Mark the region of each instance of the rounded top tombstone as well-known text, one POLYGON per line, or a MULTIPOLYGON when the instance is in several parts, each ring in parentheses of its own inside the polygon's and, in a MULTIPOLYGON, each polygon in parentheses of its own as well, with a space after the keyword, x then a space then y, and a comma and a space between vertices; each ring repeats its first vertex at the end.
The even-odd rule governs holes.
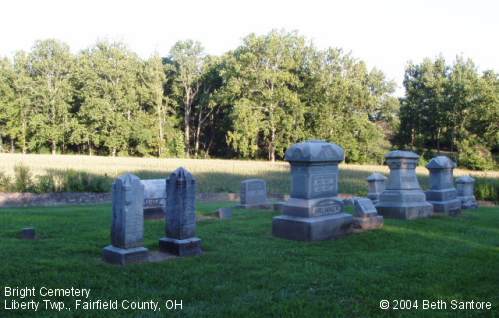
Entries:
POLYGON ((308 140, 294 145, 287 150, 285 154, 285 160, 292 162, 340 162, 344 160, 344 152, 343 148, 333 143, 329 143, 325 141, 319 140, 308 140))
POLYGON ((475 179, 467 175, 465 176, 464 176, 457 178, 456 183, 474 183, 475 181, 475 179))
POLYGON ((176 181, 177 182, 193 182, 196 180, 195 179, 191 173, 186 169, 184 167, 180 167, 171 173, 170 177, 171 179, 176 181))
POLYGON ((445 156, 438 156, 434 158, 426 165, 426 168, 431 169, 452 169, 456 167, 456 165, 452 160, 445 156))
POLYGON ((375 173, 371 174, 371 175, 367 177, 367 181, 383 181, 387 179, 385 176, 379 173, 375 173))
POLYGON ((388 159, 419 159, 419 155, 418 155, 415 153, 410 151, 394 150, 385 155, 385 158, 388 159))

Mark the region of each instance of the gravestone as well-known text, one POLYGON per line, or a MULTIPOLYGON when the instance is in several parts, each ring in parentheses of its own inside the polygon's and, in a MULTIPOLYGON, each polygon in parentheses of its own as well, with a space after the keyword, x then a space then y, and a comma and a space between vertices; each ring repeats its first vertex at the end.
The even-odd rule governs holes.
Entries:
POLYGON ((144 216, 146 219, 159 217, 163 218, 165 214, 166 202, 166 184, 165 179, 149 179, 147 180, 140 180, 144 187, 144 216))
POLYGON ((381 193, 378 204, 375 204, 379 214, 385 217, 405 219, 413 219, 427 217, 431 216, 433 212, 433 206, 426 201, 426 197, 419 184, 415 171, 419 159, 418 155, 412 152, 396 150, 385 155, 386 161, 390 169, 390 173, 387 182, 385 190, 381 193))
POLYGON ((478 204, 474 195, 474 187, 475 179, 469 176, 461 176, 456 181, 457 192, 458 198, 461 202, 462 209, 466 209, 477 208, 478 204))
POLYGON ((456 215, 460 213, 461 209, 461 200, 457 198, 457 192, 454 186, 453 174, 453 170, 456 166, 456 164, 446 156, 437 156, 430 161, 426 166, 430 173, 430 190, 426 191, 426 200, 433 205, 434 212, 439 213, 443 213, 451 215, 456 215))
POLYGON ((111 244, 103 249, 103 256, 104 260, 110 263, 124 265, 135 262, 143 261, 148 258, 148 249, 143 247, 144 222, 143 217, 143 204, 144 188, 138 177, 132 174, 126 174, 116 179, 112 187, 112 206, 113 216, 111 234, 111 244))
POLYGON ((285 239, 308 241, 323 240, 337 238, 351 232, 353 219, 351 215, 344 212, 343 201, 337 197, 338 191, 338 164, 344 160, 344 150, 336 144, 313 140, 295 144, 286 151, 285 158, 291 165, 292 191, 289 199, 281 205, 282 215, 273 218, 272 227, 273 235, 285 239))
POLYGON ((160 239, 159 244, 160 250, 180 256, 188 256, 201 254, 201 240, 195 236, 196 224, 195 204, 196 186, 196 179, 184 168, 182 167, 175 170, 166 181, 167 194, 166 199, 166 228, 165 226, 166 237, 160 239))
POLYGON ((219 208, 217 211, 217 215, 219 219, 231 219, 232 217, 232 209, 230 208, 219 208))
POLYGON ((374 173, 367 177, 368 187, 368 198, 371 199, 374 204, 377 204, 379 201, 379 197, 381 194, 385 189, 385 185, 386 177, 383 175, 379 173, 374 173))
POLYGON ((355 210, 353 215, 354 217, 354 228, 363 230, 367 230, 381 228, 384 222, 383 217, 379 215, 371 199, 367 198, 354 198, 354 204, 355 210))
POLYGON ((36 238, 36 233, 35 228, 31 227, 26 227, 28 228, 23 228, 21 231, 21 238, 27 240, 35 240, 36 238))
POLYGON ((267 195, 267 188, 265 180, 261 179, 248 179, 242 181, 240 185, 240 203, 239 208, 271 208, 271 204, 268 202, 267 195))

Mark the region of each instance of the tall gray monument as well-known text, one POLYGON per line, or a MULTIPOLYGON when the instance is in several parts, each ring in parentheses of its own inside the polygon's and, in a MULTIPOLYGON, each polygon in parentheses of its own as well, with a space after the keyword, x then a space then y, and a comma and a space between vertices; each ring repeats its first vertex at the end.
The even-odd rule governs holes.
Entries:
POLYGON ((338 164, 344 160, 344 150, 336 144, 313 140, 295 144, 286 151, 285 158, 291 164, 292 189, 290 199, 281 205, 282 216, 273 217, 272 228, 273 235, 279 237, 287 239, 309 241, 330 239, 339 237, 352 231, 353 219, 351 215, 344 212, 342 200, 337 197, 338 191, 338 164))
POLYGON ((475 179, 470 176, 463 176, 456 179, 457 195, 460 200, 462 205, 462 209, 478 208, 478 204, 474 195, 474 187, 475 179))
POLYGON ((256 208, 260 207, 265 208, 270 207, 270 204, 267 199, 267 188, 265 180, 261 179, 248 179, 242 181, 240 185, 240 205, 237 207, 246 208, 256 208))
POLYGON ((112 206, 113 216, 111 234, 111 239, 112 245, 106 246, 103 250, 103 256, 104 260, 110 263, 124 265, 129 263, 142 261, 148 259, 148 250, 143 245, 144 222, 143 219, 143 204, 144 188, 138 177, 132 174, 126 174, 116 179, 112 187, 112 206))
POLYGON ((453 170, 456 166, 456 164, 446 156, 437 156, 430 161, 426 166, 430 173, 430 190, 425 192, 427 201, 433 205, 434 212, 441 213, 445 213, 451 215, 459 214, 461 210, 461 201, 457 197, 457 192, 454 186, 453 174, 453 170))
POLYGON ((180 256, 188 256, 201 254, 201 240, 195 235, 196 225, 195 203, 196 185, 196 179, 184 168, 182 167, 175 170, 166 181, 166 187, 167 191, 166 200, 166 237, 160 239, 159 244, 160 250, 180 256))
POLYGON ((389 218, 412 219, 432 216, 433 210, 433 206, 426 201, 425 193, 421 189, 415 171, 419 158, 417 154, 412 152, 396 150, 388 153, 385 157, 387 163, 390 169, 390 174, 385 189, 380 196, 379 202, 376 206, 379 214, 389 218))
POLYGON ((379 173, 374 173, 367 177, 368 187, 368 198, 376 205, 379 201, 379 197, 381 194, 385 189, 385 185, 386 177, 383 175, 379 173))

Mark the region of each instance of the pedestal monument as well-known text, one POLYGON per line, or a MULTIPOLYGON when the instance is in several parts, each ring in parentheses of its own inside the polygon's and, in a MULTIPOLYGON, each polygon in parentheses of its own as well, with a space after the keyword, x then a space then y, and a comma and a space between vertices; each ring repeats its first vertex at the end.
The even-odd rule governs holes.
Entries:
POLYGON ((453 170, 456 166, 456 164, 446 156, 437 156, 430 161, 426 166, 430 173, 430 190, 426 192, 426 200, 433 205, 434 212, 439 213, 443 213, 451 215, 456 215, 460 213, 461 209, 461 200, 457 198, 457 191, 454 185, 453 174, 453 170))
POLYGON ((458 197, 461 201, 462 209, 478 208, 478 204, 474 195, 474 187, 475 179, 470 176, 462 176, 457 179, 456 182, 458 197))
POLYGON ((418 154, 408 151, 395 150, 384 156, 390 169, 390 174, 385 189, 380 196, 378 204, 376 206, 378 213, 388 218, 413 219, 427 217, 431 216, 433 212, 433 206, 426 201, 426 197, 419 184, 415 171, 419 158, 418 154))
POLYGON ((273 218, 272 227, 273 235, 282 238, 294 240, 310 241, 332 239, 352 232, 353 216, 344 212, 343 201, 337 197, 338 191, 338 164, 344 160, 344 150, 336 144, 313 140, 295 144, 286 151, 285 158, 291 165, 292 187, 290 199, 282 204, 281 209, 283 214, 273 218))

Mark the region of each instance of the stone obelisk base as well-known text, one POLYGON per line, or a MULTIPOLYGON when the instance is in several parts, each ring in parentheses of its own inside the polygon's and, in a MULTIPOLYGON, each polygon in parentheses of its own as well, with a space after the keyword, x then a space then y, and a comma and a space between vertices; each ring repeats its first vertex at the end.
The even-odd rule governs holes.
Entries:
POLYGON ((103 250, 103 259, 107 262, 112 264, 125 265, 132 263, 147 261, 148 257, 148 249, 144 247, 129 248, 127 249, 119 248, 111 245, 107 245, 103 250))
POLYGON ((286 215, 281 215, 273 218, 272 225, 272 232, 274 236, 290 240, 309 241, 325 240, 338 238, 352 232, 353 217, 349 214, 345 213, 338 213, 332 215, 312 217, 298 217, 286 215))
POLYGON ((167 237, 159 239, 159 246, 161 251, 180 256, 191 256, 198 255, 202 253, 201 246, 201 241, 198 237, 194 237, 187 239, 175 239, 167 237))

